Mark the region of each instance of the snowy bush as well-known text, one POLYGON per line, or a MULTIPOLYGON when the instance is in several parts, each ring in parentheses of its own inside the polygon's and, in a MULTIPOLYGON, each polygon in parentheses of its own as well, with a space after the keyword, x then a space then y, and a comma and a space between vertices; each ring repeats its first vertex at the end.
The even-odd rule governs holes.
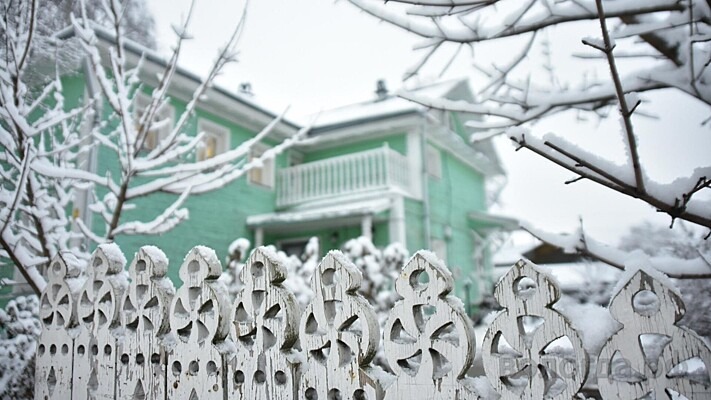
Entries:
POLYGON ((9 302, 4 310, 0 309, 0 399, 33 399, 34 387, 34 359, 36 342, 42 329, 38 315, 39 303, 37 296, 21 296, 9 302))
MULTIPOLYGON (((287 270, 287 278, 283 285, 295 294, 296 298, 303 310, 314 295, 310 285, 311 277, 319 262, 319 245, 318 238, 312 237, 307 244, 301 258, 279 251, 272 245, 266 246, 275 253, 287 270)), ((239 238, 232 243, 229 248, 230 256, 226 269, 219 278, 227 287, 231 300, 235 299, 236 295, 243 287, 239 275, 243 267, 246 256, 249 252, 250 243, 247 239, 239 238)))
MULTIPOLYGON (((374 308, 381 328, 385 325, 389 312, 399 297, 394 290, 394 282, 409 256, 409 252, 400 243, 392 243, 382 250, 375 247, 370 239, 366 237, 360 237, 347 241, 343 246, 342 250, 345 256, 358 267, 363 275, 363 280, 359 293, 363 295, 374 308)), ((288 255, 272 246, 268 246, 277 256, 284 265, 287 271, 287 278, 283 285, 293 292, 302 310, 306 307, 313 297, 313 292, 310 284, 312 276, 320 261, 319 242, 317 237, 312 237, 308 242, 300 258, 293 255, 288 255)), ((238 247, 236 243, 248 244, 241 249, 245 255, 250 243, 245 239, 237 239, 230 247, 231 260, 220 278, 228 287, 228 292, 233 300, 242 287, 239 274, 244 265, 243 260, 232 259, 233 249, 238 247)), ((381 348, 376 358, 376 363, 382 366, 386 366, 384 355, 381 348)))

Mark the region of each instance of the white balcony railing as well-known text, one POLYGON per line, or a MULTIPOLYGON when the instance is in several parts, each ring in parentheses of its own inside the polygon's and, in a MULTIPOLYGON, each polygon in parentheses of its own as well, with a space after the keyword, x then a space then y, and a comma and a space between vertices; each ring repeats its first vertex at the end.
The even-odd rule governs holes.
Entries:
POLYGON ((299 165, 279 170, 277 177, 277 207, 281 208, 311 201, 381 189, 397 188, 407 192, 409 188, 409 177, 406 157, 391 149, 386 144, 384 147, 299 165))

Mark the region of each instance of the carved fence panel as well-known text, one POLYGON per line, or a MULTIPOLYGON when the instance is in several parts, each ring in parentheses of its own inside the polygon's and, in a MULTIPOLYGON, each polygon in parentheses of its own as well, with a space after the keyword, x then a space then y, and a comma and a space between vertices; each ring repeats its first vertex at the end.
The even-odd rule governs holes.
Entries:
POLYGON ((451 274, 432 253, 422 252, 415 255, 403 269, 395 284, 397 293, 404 298, 396 303, 385 326, 384 335, 384 346, 389 366, 397 373, 397 379, 387 392, 386 399, 405 399, 416 398, 439 399, 468 399, 477 397, 461 380, 471 366, 474 354, 474 333, 469 319, 456 299, 448 294, 453 288, 453 279, 451 274))
POLYGON ((69 266, 62 255, 57 255, 50 264, 47 287, 41 297, 39 315, 42 322, 42 332, 38 341, 35 375, 35 399, 67 399, 72 397, 72 359, 73 339, 68 330, 75 325, 76 315, 74 310, 75 306, 75 295, 71 292, 68 281, 78 276, 80 271, 69 266))
POLYGON ((79 293, 76 305, 79 333, 74 341, 73 399, 114 399, 116 386, 116 338, 113 332, 119 323, 120 302, 128 282, 123 273, 125 260, 116 245, 100 245, 90 260, 91 267, 89 276, 79 293), (117 254, 122 257, 112 257, 117 254))
POLYGON ((244 285, 233 306, 231 331, 237 350, 228 364, 228 398, 243 399, 295 399, 298 379, 298 370, 299 364, 295 359, 295 351, 292 347, 298 338, 298 327, 299 307, 293 294, 280 285, 286 278, 286 268, 277 261, 276 255, 263 248, 254 251, 239 276, 244 285))
POLYGON ((167 259, 162 251, 154 247, 147 246, 140 249, 129 268, 131 283, 121 303, 123 336, 118 349, 117 399, 128 400, 147 398, 165 398, 166 390, 166 375, 167 355, 160 341, 170 330, 168 320, 168 309, 175 291, 172 283, 166 276, 168 265, 167 259))
POLYGON ((586 354, 578 331, 553 307, 561 295, 555 280, 531 263, 521 260, 496 284, 494 296, 503 308, 488 327, 481 350, 486 377, 467 376, 475 353, 474 331, 460 301, 450 293, 454 282, 449 270, 432 253, 420 251, 409 260, 394 285, 401 298, 391 309, 382 334, 383 346, 391 374, 371 365, 381 338, 373 309, 358 292, 363 276, 339 251, 330 252, 319 265, 311 282, 315 296, 302 313, 292 293, 283 286, 287 274, 274 253, 264 247, 254 251, 239 275, 244 287, 232 303, 218 279, 222 269, 213 250, 199 246, 190 251, 180 267, 181 285, 176 292, 166 275, 169 265, 161 250, 147 245, 136 254, 126 274, 124 258, 115 245, 103 245, 93 254, 89 276, 84 280, 68 257, 57 256, 50 264, 48 285, 41 298, 40 315, 43 326, 37 349, 35 399, 270 399, 372 400, 415 399, 580 399, 579 391, 586 379, 589 359, 596 360, 595 376, 602 399, 711 399, 711 350, 693 331, 676 325, 684 313, 683 301, 659 272, 641 270, 631 275, 611 301, 609 310, 620 326, 597 354, 586 354))
POLYGON ((638 270, 611 300, 610 311, 613 317, 622 324, 623 328, 611 337, 601 350, 598 366, 598 383, 601 394, 610 399, 630 399, 649 398, 658 400, 672 398, 707 399, 711 398, 709 383, 711 379, 711 352, 700 337, 687 328, 675 325, 685 314, 685 308, 680 296, 662 282, 643 270, 638 270), (705 370, 698 369, 705 364, 705 370))
POLYGON ((379 330, 374 310, 362 296, 357 293, 361 285, 362 276, 355 266, 339 252, 331 251, 322 261, 316 270, 311 283, 315 295, 302 316, 299 330, 302 349, 306 356, 306 371, 302 374, 299 387, 299 397, 310 400, 323 399, 351 398, 361 400, 382 398, 381 384, 372 373, 368 363, 375 357, 379 340, 379 330))
POLYGON ((495 285, 494 297, 504 308, 488 328, 482 347, 485 362, 484 367, 487 377, 503 400, 514 399, 571 399, 582 386, 587 375, 588 361, 580 337, 565 317, 551 307, 560 299, 560 291, 557 285, 550 277, 533 265, 521 260, 495 285))
POLYGON ((221 273, 222 269, 214 250, 204 247, 196 247, 186 256, 180 269, 180 277, 183 282, 171 304, 170 315, 171 334, 175 343, 169 354, 168 365, 168 374, 167 397, 173 399, 188 399, 192 400, 223 399, 223 378, 224 372, 221 352, 213 341, 220 341, 226 336, 228 329, 226 314, 229 308, 226 297, 226 289, 217 280, 221 273))

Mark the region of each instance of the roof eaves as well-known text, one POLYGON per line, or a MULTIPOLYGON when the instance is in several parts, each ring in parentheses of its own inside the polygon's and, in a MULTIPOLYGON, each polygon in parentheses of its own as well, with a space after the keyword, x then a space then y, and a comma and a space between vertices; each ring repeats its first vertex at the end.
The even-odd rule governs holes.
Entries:
POLYGON ((314 136, 324 134, 333 131, 359 125, 381 121, 387 119, 411 115, 420 114, 422 111, 415 109, 407 110, 370 116, 362 118, 358 118, 346 121, 320 126, 316 125, 310 130, 309 135, 314 136))

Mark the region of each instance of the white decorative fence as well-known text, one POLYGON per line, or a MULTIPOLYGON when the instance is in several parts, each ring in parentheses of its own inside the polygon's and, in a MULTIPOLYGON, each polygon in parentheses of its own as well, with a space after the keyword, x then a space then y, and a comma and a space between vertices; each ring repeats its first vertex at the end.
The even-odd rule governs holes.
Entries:
POLYGON ((386 188, 398 188, 406 192, 409 191, 409 175, 406 157, 396 151, 389 148, 387 144, 380 148, 317 161, 278 170, 276 194, 278 207, 285 207, 299 204, 310 201, 386 188))
POLYGON ((213 250, 203 247, 193 248, 179 269, 183 285, 176 291, 165 276, 168 265, 164 254, 155 247, 142 247, 124 274, 124 257, 115 245, 103 245, 93 254, 91 275, 82 280, 60 255, 51 262, 48 288, 41 298, 40 315, 44 326, 37 350, 35 398, 40 399, 311 399, 333 400, 342 399, 566 399, 577 398, 586 379, 593 375, 604 399, 710 399, 711 351, 695 333, 675 324, 684 315, 684 306, 678 294, 654 273, 642 269, 631 275, 612 299, 609 310, 620 326, 597 354, 586 354, 580 334, 553 306, 560 298, 560 290, 552 278, 529 262, 518 261, 495 287, 495 298, 503 306, 484 336, 482 355, 486 377, 468 377, 475 350, 474 330, 459 300, 450 294, 454 281, 448 269, 429 252, 417 252, 404 267, 394 287, 402 299, 392 308, 382 336, 373 309, 358 292, 362 278, 358 269, 336 250, 326 255, 311 280, 315 296, 302 313, 292 293, 282 286, 287 274, 274 253, 262 247, 253 252, 240 274, 244 287, 232 304, 218 279, 222 269, 213 250), (393 374, 370 364, 381 345, 393 374), (588 365, 596 365, 596 371, 588 375, 588 365))

